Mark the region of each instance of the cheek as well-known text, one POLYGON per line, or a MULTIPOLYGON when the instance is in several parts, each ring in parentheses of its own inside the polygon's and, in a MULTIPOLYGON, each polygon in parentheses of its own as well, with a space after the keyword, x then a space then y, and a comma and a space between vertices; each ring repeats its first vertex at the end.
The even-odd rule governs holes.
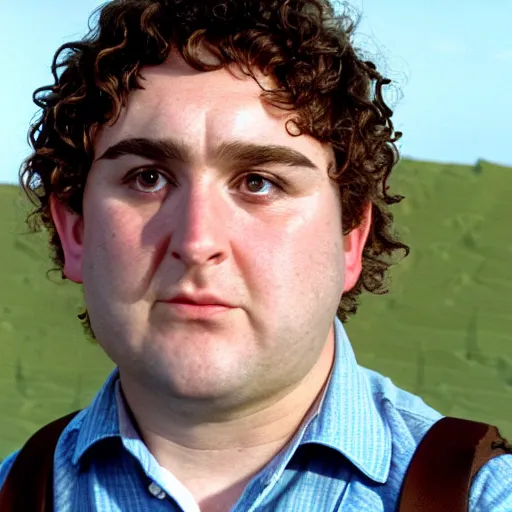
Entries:
POLYGON ((145 259, 149 259, 147 252, 142 250, 141 244, 144 221, 134 210, 116 202, 107 202, 91 211, 85 222, 84 245, 87 249, 84 255, 84 274, 90 278, 108 283, 108 287, 102 287, 108 293, 116 290, 122 293, 132 293, 138 280, 138 274, 143 274, 146 264, 145 259))
POLYGON ((334 203, 324 197, 322 201, 317 198, 304 204, 292 214, 274 217, 272 222, 259 225, 257 229, 253 226, 240 232, 240 239, 244 241, 244 253, 248 260, 245 265, 254 288, 260 290, 268 299, 300 302, 306 300, 312 295, 317 298, 323 296, 338 295, 342 289, 344 258, 341 231, 341 221, 334 203), (246 233, 252 233, 249 238, 246 233))

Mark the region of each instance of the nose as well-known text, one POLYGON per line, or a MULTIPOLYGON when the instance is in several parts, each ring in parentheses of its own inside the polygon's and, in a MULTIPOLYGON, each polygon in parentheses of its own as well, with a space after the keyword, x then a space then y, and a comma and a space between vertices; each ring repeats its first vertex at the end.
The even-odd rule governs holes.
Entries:
POLYGON ((229 245, 228 240, 229 222, 227 222, 226 207, 226 200, 222 198, 219 190, 211 183, 204 182, 185 187, 175 193, 180 195, 177 208, 173 212, 174 222, 168 249, 173 258, 180 261, 187 267, 201 266, 218 264, 226 259, 229 245))

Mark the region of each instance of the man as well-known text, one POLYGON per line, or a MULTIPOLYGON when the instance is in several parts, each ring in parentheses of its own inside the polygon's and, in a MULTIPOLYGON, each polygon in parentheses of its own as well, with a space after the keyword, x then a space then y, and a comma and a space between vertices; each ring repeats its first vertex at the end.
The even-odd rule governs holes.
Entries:
MULTIPOLYGON (((87 308, 84 322, 117 367, 89 407, 77 415, 62 433, 55 452, 54 510, 313 511, 389 511, 395 509, 405 471, 420 440, 441 415, 379 374, 358 366, 341 322, 356 311, 356 299, 363 289, 379 293, 394 250, 409 248, 392 236, 392 218, 387 207, 401 198, 387 195, 386 180, 396 160, 391 113, 380 96, 384 79, 352 49, 348 17, 333 18, 332 7, 319 1, 211 1, 117 0, 103 7, 98 31, 85 40, 59 49, 67 52, 54 86, 38 90, 42 118, 32 129, 34 152, 25 165, 22 182, 38 194, 38 216, 49 230, 56 261, 66 278, 82 284, 87 308)), ((512 456, 507 455, 491 460, 476 477, 471 490, 471 510, 512 510, 512 456)), ((0 469, 0 482, 4 482, 16 453, 0 469)))

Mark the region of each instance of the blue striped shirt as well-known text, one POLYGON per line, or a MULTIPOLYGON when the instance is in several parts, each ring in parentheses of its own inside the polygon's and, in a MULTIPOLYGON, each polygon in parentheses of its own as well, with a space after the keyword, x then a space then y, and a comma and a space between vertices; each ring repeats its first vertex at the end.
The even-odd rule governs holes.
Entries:
MULTIPOLYGON (((416 447, 426 432, 441 415, 429 407, 418 397, 396 387, 388 378, 358 365, 342 323, 335 318, 335 361, 329 382, 314 414, 309 417, 293 440, 250 481, 231 512, 266 511, 273 512, 394 511, 404 474, 416 447)), ((198 512, 199 508, 189 491, 168 471, 161 467, 138 436, 120 397, 118 371, 114 370, 89 407, 76 416, 61 435, 56 449, 54 472, 55 512, 89 512, 93 510, 108 512, 177 511, 198 512)), ((470 507, 471 512, 512 512, 512 455, 502 455, 488 462, 477 475, 471 488, 470 507)), ((0 468, 0 486, 2 485, 16 454, 12 454, 0 468)))

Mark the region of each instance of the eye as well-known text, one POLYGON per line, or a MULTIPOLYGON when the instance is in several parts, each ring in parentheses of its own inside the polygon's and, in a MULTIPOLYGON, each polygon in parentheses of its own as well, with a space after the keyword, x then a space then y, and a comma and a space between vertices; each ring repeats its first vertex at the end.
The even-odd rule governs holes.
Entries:
POLYGON ((168 185, 169 181, 163 173, 157 169, 151 168, 146 168, 139 171, 129 177, 128 182, 132 183, 135 189, 144 193, 157 193, 168 185))
POLYGON ((274 193, 272 189, 276 188, 278 189, 282 188, 274 182, 274 181, 259 174, 255 173, 245 174, 242 181, 246 184, 246 187, 250 195, 263 196, 271 195, 274 193))

